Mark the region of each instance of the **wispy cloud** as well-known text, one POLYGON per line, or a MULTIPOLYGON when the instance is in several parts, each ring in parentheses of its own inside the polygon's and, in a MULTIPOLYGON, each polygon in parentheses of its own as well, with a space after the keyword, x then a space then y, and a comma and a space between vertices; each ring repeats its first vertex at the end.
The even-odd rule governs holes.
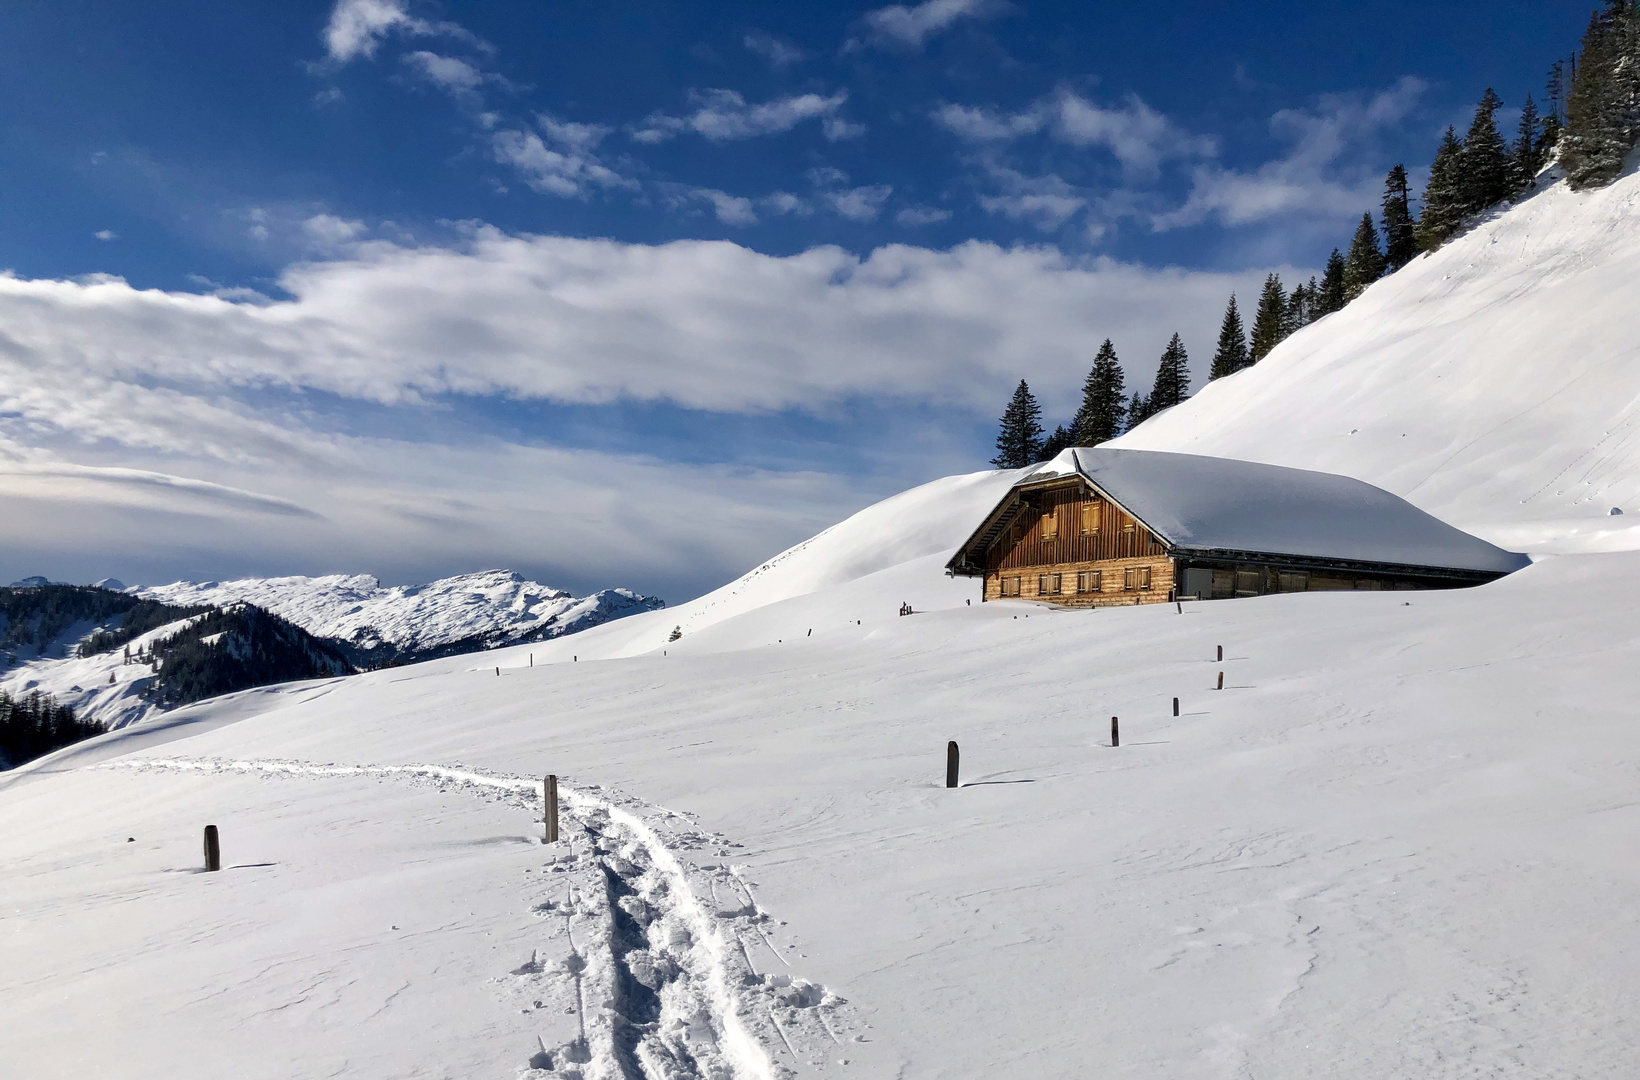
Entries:
POLYGON ((787 40, 761 30, 748 32, 742 41, 746 49, 764 58, 775 70, 781 70, 799 63, 805 58, 805 52, 787 40))
POLYGON ((1195 172, 1191 191, 1183 206, 1155 215, 1151 224, 1161 231, 1217 220, 1229 226, 1246 225, 1285 215, 1314 219, 1337 219, 1357 215, 1374 204, 1381 178, 1377 169, 1367 166, 1364 151, 1380 131, 1396 126, 1410 114, 1428 85, 1418 78, 1405 77, 1390 88, 1368 97, 1357 95, 1327 95, 1310 110, 1289 109, 1276 112, 1269 123, 1272 132, 1292 145, 1286 154, 1249 172, 1202 165, 1195 172))
POLYGON ((345 64, 355 59, 372 57, 383 39, 394 33, 422 37, 443 36, 459 40, 472 47, 487 51, 493 47, 456 23, 421 19, 409 14, 406 0, 337 0, 322 35, 328 57, 334 63, 345 64))
POLYGON ((913 206, 899 210, 895 215, 895 221, 902 225, 914 227, 938 223, 948 220, 952 217, 952 212, 944 209, 920 206, 913 206))
POLYGON ((527 185, 536 191, 567 197, 583 197, 593 188, 638 188, 637 183, 605 164, 594 151, 611 129, 603 126, 562 121, 547 115, 537 117, 536 130, 509 129, 496 132, 491 138, 491 151, 496 162, 513 167, 527 185))
POLYGON ((980 197, 980 205, 988 211, 1015 220, 1025 220, 1046 233, 1056 230, 1088 205, 1088 200, 1055 173, 1032 177, 1004 167, 993 165, 988 170, 1004 193, 980 197))
MULTIPOLYGON (((734 141, 785 132, 808 120, 819 118, 834 119, 849 95, 843 89, 829 96, 810 93, 781 97, 754 104, 732 89, 692 90, 689 95, 692 111, 682 116, 655 113, 638 125, 632 136, 637 142, 658 143, 682 133, 694 133, 714 142, 734 141)), ((828 127, 825 132, 828 138, 845 138, 864 130, 845 124, 839 127, 828 127)))
POLYGON ((929 39, 962 21, 990 17, 1007 11, 1009 6, 999 0, 926 0, 913 6, 892 5, 870 11, 862 17, 869 31, 868 39, 871 44, 892 45, 921 49, 929 39))
POLYGON ((108 229, 103 229, 93 233, 93 237, 99 240, 107 242, 118 239, 118 235, 115 231, 108 229))
POLYGON ((1062 90, 1014 113, 989 107, 943 104, 932 113, 935 123, 973 144, 1000 144, 1043 132, 1062 144, 1078 147, 1101 147, 1109 151, 1130 175, 1145 179, 1156 177, 1163 162, 1172 159, 1210 158, 1218 152, 1215 139, 1189 133, 1134 94, 1127 94, 1118 105, 1098 104, 1070 90, 1062 90))

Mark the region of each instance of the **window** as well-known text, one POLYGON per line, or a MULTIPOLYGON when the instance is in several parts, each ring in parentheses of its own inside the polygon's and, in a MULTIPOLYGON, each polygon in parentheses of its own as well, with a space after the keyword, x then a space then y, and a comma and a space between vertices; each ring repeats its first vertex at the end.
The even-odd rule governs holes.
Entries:
POLYGON ((1061 575, 1057 574, 1044 574, 1039 576, 1039 595, 1056 595, 1060 593, 1061 575))
POLYGON ((1149 590, 1151 587, 1151 567, 1138 567, 1139 585, 1139 590, 1149 590))
POLYGON ((1133 534, 1136 530, 1136 524, 1131 520, 1126 520, 1121 527, 1124 534, 1133 534))
POLYGON ((1016 597, 1020 596, 1021 590, 1021 577, 1005 577, 1001 579, 1001 595, 1004 597, 1016 597))
POLYGON ((1080 509, 1080 531, 1083 536, 1096 534, 1100 531, 1101 517, 1101 505, 1096 502, 1082 505, 1080 509))
POLYGON ((1041 539, 1045 541, 1057 540, 1059 528, 1058 508, 1051 508, 1044 511, 1040 521, 1040 531, 1041 539))
POLYGON ((1078 572, 1077 577, 1077 593, 1082 594, 1094 594, 1102 591, 1102 571, 1093 570, 1078 572))
POLYGON ((1137 589, 1138 573, 1138 568, 1132 567, 1124 569, 1124 591, 1133 591, 1137 589))
POLYGON ((1304 572, 1281 572, 1279 576, 1279 588, 1282 593, 1308 591, 1308 574, 1304 572))
POLYGON ((1236 570, 1235 575, 1235 595, 1240 596, 1254 596, 1261 594, 1261 573, 1257 570, 1236 570))

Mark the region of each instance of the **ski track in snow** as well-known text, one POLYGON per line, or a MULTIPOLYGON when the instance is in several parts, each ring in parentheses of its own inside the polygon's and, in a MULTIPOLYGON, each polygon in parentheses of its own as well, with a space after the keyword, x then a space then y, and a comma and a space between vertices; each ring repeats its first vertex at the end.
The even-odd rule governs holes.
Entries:
MULTIPOLYGON (((556 959, 533 947, 528 960, 494 982, 527 1007, 577 1014, 579 1035, 553 1046, 540 1036, 540 1048, 517 1073, 526 1080, 777 1080, 824 1070, 830 1054, 865 1027, 847 1000, 799 977, 756 973, 745 951, 743 936, 756 935, 783 961, 765 927, 779 924, 758 906, 738 872, 725 861, 686 865, 679 852, 694 850, 722 859, 733 845, 720 835, 699 831, 684 815, 591 787, 569 787, 560 779, 560 841, 546 847, 541 900, 531 910, 537 917, 563 917, 564 945, 556 959), (670 834, 664 841, 651 822, 665 826, 670 834)), ((147 772, 250 774, 273 778, 379 777, 428 784, 505 802, 540 815, 543 781, 456 766, 320 764, 293 760, 152 758, 104 762, 91 768, 147 772)))

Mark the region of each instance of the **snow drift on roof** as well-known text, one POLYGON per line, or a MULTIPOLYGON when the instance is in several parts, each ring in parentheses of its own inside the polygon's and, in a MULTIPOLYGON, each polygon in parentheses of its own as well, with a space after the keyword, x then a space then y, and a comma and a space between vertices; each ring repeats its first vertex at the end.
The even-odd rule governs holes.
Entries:
POLYGON ((1078 472, 1130 512, 1160 537, 1180 550, 1223 550, 1502 573, 1521 569, 1529 560, 1458 530, 1382 489, 1344 476, 1222 458, 1142 450, 1072 448, 1024 477, 1022 485, 1078 472))

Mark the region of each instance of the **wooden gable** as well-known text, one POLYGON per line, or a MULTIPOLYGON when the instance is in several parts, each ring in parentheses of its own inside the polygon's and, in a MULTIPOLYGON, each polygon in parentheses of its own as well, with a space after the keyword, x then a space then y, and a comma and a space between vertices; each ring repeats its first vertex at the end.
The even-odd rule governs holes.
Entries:
POLYGON ((1168 549, 1122 508, 1099 495, 1080 480, 1020 490, 1019 496, 1024 505, 986 550, 983 563, 986 571, 1127 559, 1168 555, 1168 549))

